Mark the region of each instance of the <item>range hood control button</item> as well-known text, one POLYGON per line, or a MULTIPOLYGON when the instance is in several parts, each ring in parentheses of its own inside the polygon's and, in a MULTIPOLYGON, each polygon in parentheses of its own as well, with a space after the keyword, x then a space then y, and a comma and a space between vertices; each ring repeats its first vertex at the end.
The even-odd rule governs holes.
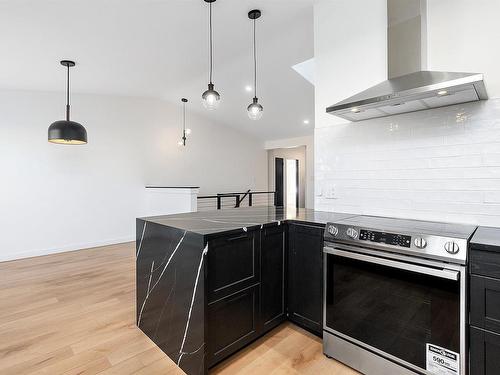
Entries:
POLYGON ((447 252, 451 254, 457 254, 459 251, 459 245, 456 243, 452 241, 450 241, 445 243, 444 247, 447 252))
POLYGON ((357 239, 358 235, 358 232, 353 228, 348 228, 346 233, 348 237, 349 237, 353 239, 357 239))
POLYGON ((416 237, 414 241, 415 246, 420 249, 424 249, 427 245, 427 241, 424 238, 420 237, 416 237))

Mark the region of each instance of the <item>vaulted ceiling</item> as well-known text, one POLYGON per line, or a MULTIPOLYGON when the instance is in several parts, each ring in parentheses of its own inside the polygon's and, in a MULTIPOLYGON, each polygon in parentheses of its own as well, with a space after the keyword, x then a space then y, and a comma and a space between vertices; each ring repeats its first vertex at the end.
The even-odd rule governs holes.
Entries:
POLYGON ((266 140, 311 134, 314 123, 314 87, 291 67, 313 57, 313 0, 217 0, 213 5, 214 35, 214 82, 224 101, 216 112, 206 112, 201 105, 201 94, 206 88, 208 72, 208 8, 204 0, 0 0, 0 47, 2 51, 0 62, 0 89, 63 91, 65 78, 57 61, 63 58, 75 59, 78 64, 72 75, 72 92, 133 96, 154 97, 180 104, 180 98, 184 96, 191 100, 190 108, 226 126, 234 127, 266 140), (261 8, 263 15, 257 22, 259 91, 258 95, 265 112, 262 120, 255 122, 247 118, 246 107, 251 101, 252 94, 244 89, 253 82, 252 37, 252 24, 246 13, 253 8, 261 8), (303 124, 304 119, 311 120, 308 125, 303 124))

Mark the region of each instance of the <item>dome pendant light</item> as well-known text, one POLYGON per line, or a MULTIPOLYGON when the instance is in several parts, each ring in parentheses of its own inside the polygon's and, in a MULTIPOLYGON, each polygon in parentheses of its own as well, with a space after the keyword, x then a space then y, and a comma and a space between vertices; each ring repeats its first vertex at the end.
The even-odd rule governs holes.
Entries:
POLYGON ((48 141, 52 143, 72 145, 79 145, 87 143, 87 133, 85 128, 80 124, 70 120, 70 102, 69 100, 70 96, 69 92, 70 82, 70 67, 75 67, 75 62, 66 60, 64 60, 59 63, 67 68, 67 86, 66 97, 67 101, 66 108, 66 120, 60 120, 51 124, 48 130, 48 141))
POLYGON ((249 19, 253 20, 253 47, 254 69, 254 95, 253 102, 247 107, 248 115, 251 120, 258 120, 262 118, 263 114, 263 106, 258 103, 257 92, 257 70, 256 47, 256 21, 261 15, 261 11, 256 9, 249 12, 248 15, 249 19))
POLYGON ((202 99, 204 107, 209 110, 216 110, 220 102, 220 94, 214 90, 214 85, 212 81, 213 61, 212 22, 212 3, 217 0, 203 0, 209 4, 209 58, 210 62, 209 73, 209 80, 208 89, 202 95, 202 99))
POLYGON ((186 129, 186 104, 188 101, 188 99, 184 98, 181 99, 181 100, 183 104, 183 130, 181 139, 178 143, 179 146, 186 146, 187 135, 191 134, 191 130, 190 129, 186 129))

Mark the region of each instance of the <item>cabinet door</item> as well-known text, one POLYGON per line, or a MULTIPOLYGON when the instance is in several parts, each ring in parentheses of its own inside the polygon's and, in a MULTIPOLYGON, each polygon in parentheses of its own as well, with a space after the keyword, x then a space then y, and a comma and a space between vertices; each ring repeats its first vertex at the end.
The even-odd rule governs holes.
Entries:
POLYGON ((500 365, 500 335, 472 327, 470 329, 470 375, 496 375, 499 373, 500 365))
POLYGON ((260 316, 263 331, 267 331, 277 326, 286 319, 285 306, 285 235, 284 226, 263 229, 261 233, 261 305, 260 316))
POLYGON ((471 275, 470 280, 470 319, 471 325, 498 333, 500 334, 500 280, 475 275, 471 275))
POLYGON ((288 315, 290 320, 310 330, 316 334, 322 337, 323 318, 323 229, 311 226, 294 224, 289 224, 289 258, 288 281, 288 315))
POLYGON ((228 356, 245 346, 256 338, 258 334, 259 284, 226 297, 222 299, 208 304, 208 314, 207 318, 208 328, 208 355, 207 362, 209 368, 228 356))
POLYGON ((260 251, 259 231, 250 231, 242 233, 227 235, 210 240, 208 246, 208 301, 211 302, 229 295, 260 282, 260 251))
POLYGON ((500 278, 500 253, 496 252, 481 251, 476 249, 472 248, 469 253, 470 263, 470 272, 473 274, 496 278, 500 278))

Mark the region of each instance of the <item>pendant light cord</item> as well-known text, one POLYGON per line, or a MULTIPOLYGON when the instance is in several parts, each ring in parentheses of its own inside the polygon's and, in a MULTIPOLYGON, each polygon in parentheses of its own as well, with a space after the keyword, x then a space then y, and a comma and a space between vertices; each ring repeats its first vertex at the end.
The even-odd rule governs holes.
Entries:
POLYGON ((254 17, 253 28, 253 42, 254 46, 253 50, 254 56, 254 96, 256 99, 257 95, 257 68, 256 49, 256 20, 254 17))
POLYGON ((69 121, 70 121, 70 97, 69 93, 70 85, 70 67, 68 63, 67 68, 67 90, 66 97, 67 101, 66 108, 66 120, 69 121))
POLYGON ((213 56, 213 51, 212 42, 213 44, 212 37, 212 3, 209 3, 209 45, 210 63, 209 83, 212 84, 212 76, 213 56))
POLYGON ((183 134, 185 137, 185 131, 186 115, 186 104, 187 103, 183 102, 183 134))

